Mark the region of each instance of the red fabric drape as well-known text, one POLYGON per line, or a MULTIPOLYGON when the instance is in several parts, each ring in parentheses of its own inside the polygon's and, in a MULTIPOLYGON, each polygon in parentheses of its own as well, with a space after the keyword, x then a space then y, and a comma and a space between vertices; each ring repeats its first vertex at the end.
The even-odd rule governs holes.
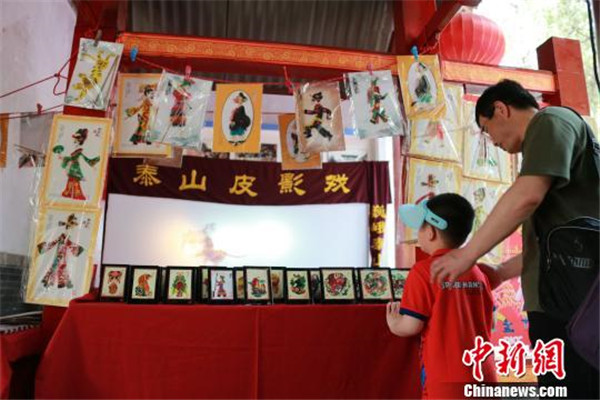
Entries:
POLYGON ((36 381, 36 397, 41 398, 388 398, 419 398, 420 392, 418 354, 418 339, 404 339, 393 336, 386 326, 384 305, 276 305, 272 306, 140 305, 74 302, 67 310, 39 365, 36 381))
POLYGON ((9 398, 10 388, 12 373, 11 363, 23 358, 41 353, 43 348, 43 338, 41 332, 41 328, 37 327, 18 332, 0 335, 0 398, 5 399, 9 398))

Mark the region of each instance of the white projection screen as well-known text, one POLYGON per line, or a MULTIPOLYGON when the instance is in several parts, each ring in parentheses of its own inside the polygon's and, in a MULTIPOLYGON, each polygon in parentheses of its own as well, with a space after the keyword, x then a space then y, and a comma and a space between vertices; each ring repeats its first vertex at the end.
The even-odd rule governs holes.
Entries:
POLYGON ((168 266, 175 265, 267 266, 305 267, 336 266, 360 267, 368 266, 368 204, 353 203, 326 205, 278 206, 243 206, 174 199, 108 194, 102 263, 111 264, 152 265, 168 266))

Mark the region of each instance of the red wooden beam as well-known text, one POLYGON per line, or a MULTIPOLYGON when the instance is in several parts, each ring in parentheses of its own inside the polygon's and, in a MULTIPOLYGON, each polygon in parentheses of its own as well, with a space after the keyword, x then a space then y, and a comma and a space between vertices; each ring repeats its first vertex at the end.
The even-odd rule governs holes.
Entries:
MULTIPOLYGON (((139 58, 182 72, 189 63, 196 72, 224 72, 240 74, 280 76, 283 78, 283 66, 287 67, 292 78, 318 79, 339 77, 346 72, 367 70, 370 63, 373 69, 390 69, 397 76, 396 57, 391 55, 322 47, 288 44, 225 39, 130 33, 119 34, 118 41, 124 44, 123 63, 130 67, 129 53, 134 46, 138 47, 139 58)), ((480 65, 442 61, 442 78, 447 81, 483 85, 492 85, 504 77, 519 81, 529 90, 546 93, 555 93, 555 87, 552 72, 480 65)), ((136 61, 142 67, 149 67, 136 61)))
POLYGON ((392 52, 396 54, 410 54, 410 49, 424 30, 428 21, 432 18, 435 13, 435 0, 394 0, 394 27, 392 52))
POLYGON ((552 93, 544 94, 543 100, 553 105, 569 106, 575 109, 583 115, 590 115, 590 111, 580 45, 580 42, 576 40, 551 37, 537 49, 538 63, 540 67, 551 71, 555 74, 556 86, 556 90, 552 93))
POLYGON ((418 48, 420 52, 430 54, 438 52, 431 50, 437 47, 439 36, 444 29, 449 23, 454 16, 458 13, 463 6, 474 7, 478 5, 481 0, 448 0, 446 1, 442 1, 440 6, 429 20, 420 34, 414 43, 418 48))

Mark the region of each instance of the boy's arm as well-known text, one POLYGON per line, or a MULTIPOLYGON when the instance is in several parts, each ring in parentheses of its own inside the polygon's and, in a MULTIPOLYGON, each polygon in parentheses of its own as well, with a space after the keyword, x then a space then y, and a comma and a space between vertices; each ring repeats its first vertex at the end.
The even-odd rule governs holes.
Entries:
POLYGON ((392 333, 398 336, 404 337, 416 335, 420 333, 424 326, 424 322, 408 315, 403 315, 399 314, 400 308, 400 302, 391 302, 387 304, 386 311, 387 311, 386 316, 387 323, 389 328, 392 333))

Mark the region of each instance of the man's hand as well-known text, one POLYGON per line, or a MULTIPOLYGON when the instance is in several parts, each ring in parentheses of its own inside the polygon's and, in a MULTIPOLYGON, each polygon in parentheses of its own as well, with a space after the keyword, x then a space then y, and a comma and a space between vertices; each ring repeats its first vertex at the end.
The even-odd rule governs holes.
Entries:
POLYGON ((453 282, 459 277, 470 269, 475 264, 476 259, 471 257, 464 249, 457 249, 449 252, 432 262, 430 271, 431 277, 430 279, 432 283, 436 283, 441 284, 446 281, 453 282))

